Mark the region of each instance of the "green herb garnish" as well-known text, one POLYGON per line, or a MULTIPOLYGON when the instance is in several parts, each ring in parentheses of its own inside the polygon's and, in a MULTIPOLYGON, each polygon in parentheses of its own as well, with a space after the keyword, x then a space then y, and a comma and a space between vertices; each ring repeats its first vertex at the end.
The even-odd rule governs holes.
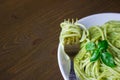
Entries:
POLYGON ((106 65, 111 67, 115 67, 115 63, 112 55, 108 52, 105 52, 101 54, 101 58, 104 64, 106 64, 106 65))
POLYGON ((100 51, 105 50, 108 48, 108 44, 107 40, 103 40, 98 42, 98 47, 100 51))
POLYGON ((87 51, 92 50, 96 49, 95 48, 95 43, 93 42, 89 42, 88 44, 87 42, 86 49, 87 51))
POLYGON ((95 49, 97 50, 94 50, 90 59, 91 62, 96 61, 100 56, 100 54, 99 49, 95 49))
POLYGON ((86 49, 87 51, 91 51, 92 53, 90 60, 92 62, 94 62, 99 59, 100 56, 101 58, 101 59, 105 65, 106 65, 110 67, 115 67, 115 63, 112 55, 107 51, 108 45, 108 44, 107 40, 101 40, 103 41, 99 41, 97 45, 97 48, 95 48, 95 43, 94 42, 90 42, 86 44, 86 49))

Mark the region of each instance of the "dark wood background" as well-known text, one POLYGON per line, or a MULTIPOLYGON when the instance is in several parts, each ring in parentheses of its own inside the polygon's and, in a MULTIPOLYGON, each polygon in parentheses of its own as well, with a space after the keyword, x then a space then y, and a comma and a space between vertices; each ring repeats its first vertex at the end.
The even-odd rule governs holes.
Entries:
POLYGON ((0 0, 0 80, 64 80, 61 74, 58 66, 57 55, 57 49, 59 41, 60 26, 58 25, 66 18, 80 18, 93 14, 105 12, 120 12, 120 1, 118 0, 0 0))

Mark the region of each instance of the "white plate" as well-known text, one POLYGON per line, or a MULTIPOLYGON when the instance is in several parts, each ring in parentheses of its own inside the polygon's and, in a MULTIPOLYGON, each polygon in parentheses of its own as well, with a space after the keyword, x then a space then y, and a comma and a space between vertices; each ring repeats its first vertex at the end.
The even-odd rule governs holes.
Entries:
MULTIPOLYGON (((78 22, 86 26, 87 28, 94 25, 101 25, 108 21, 113 20, 120 20, 120 13, 99 13, 101 14, 96 14, 88 16, 79 20, 78 22)), ((58 49, 58 64, 63 77, 65 80, 68 80, 69 71, 70 67, 70 61, 68 57, 65 53, 62 46, 60 45, 62 44, 59 44, 58 49)))

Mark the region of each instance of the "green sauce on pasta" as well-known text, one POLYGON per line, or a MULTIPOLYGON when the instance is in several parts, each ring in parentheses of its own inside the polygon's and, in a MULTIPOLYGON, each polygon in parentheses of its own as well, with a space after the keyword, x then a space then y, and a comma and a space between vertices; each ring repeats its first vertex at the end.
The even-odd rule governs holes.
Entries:
POLYGON ((90 62, 91 53, 90 55, 90 53, 86 51, 85 46, 87 42, 88 41, 81 42, 82 45, 81 46, 80 44, 81 48, 79 52, 74 59, 74 64, 76 73, 78 77, 82 80, 120 80, 120 21, 110 21, 101 26, 93 26, 88 29, 89 33, 89 38, 88 38, 89 40, 94 42, 96 43, 99 41, 97 40, 102 40, 106 39, 108 42, 109 46, 108 51, 111 52, 114 58, 114 59, 116 66, 117 67, 112 68, 108 66, 105 65, 101 60, 101 59, 98 60, 94 62, 90 62))
POLYGON ((88 29, 86 29, 84 25, 78 23, 72 24, 66 21, 64 21, 61 25, 62 30, 60 36, 60 42, 63 44, 67 42, 69 39, 69 42, 74 42, 74 38, 77 38, 80 42, 80 50, 79 52, 74 59, 74 66, 76 74, 80 79, 81 80, 120 80, 120 21, 110 21, 101 26, 93 26, 88 29), (107 41, 109 45, 108 50, 113 56, 116 66, 113 68, 110 67, 105 65, 100 58, 96 61, 94 62, 90 62, 91 53, 87 51, 86 51, 85 47, 87 43, 91 41, 95 43, 98 43, 99 40, 107 40, 107 41))

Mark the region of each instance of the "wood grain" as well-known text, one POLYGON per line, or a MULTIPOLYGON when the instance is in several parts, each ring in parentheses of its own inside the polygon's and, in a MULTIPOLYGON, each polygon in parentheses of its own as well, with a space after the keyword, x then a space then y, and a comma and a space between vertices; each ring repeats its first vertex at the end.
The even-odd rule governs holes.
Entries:
POLYGON ((105 12, 120 12, 120 1, 118 0, 89 0, 0 0, 0 80, 64 80, 60 72, 57 61, 57 49, 59 41, 59 37, 60 29, 59 24, 66 18, 80 18, 93 14, 105 12))

